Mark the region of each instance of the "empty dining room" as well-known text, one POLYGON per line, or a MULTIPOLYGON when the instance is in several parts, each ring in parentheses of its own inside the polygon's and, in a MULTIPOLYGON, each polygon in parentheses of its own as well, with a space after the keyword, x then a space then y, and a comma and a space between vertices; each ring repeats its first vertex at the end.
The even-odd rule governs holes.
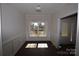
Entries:
POLYGON ((0 3, 0 55, 3 56, 75 56, 79 55, 79 46, 78 48, 79 44, 79 22, 78 7, 79 9, 78 3, 0 3))

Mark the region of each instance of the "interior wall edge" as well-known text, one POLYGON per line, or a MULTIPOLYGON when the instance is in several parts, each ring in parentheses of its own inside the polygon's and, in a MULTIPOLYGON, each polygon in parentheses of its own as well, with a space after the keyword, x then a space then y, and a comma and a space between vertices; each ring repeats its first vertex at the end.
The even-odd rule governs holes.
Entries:
POLYGON ((2 21, 2 8, 0 3, 0 56, 3 55, 2 44, 2 27, 1 29, 2 26, 1 21, 2 23, 1 19, 2 21))
POLYGON ((75 55, 78 56, 79 56, 79 3, 78 5, 78 12, 77 23, 77 27, 76 38, 76 44, 75 55))

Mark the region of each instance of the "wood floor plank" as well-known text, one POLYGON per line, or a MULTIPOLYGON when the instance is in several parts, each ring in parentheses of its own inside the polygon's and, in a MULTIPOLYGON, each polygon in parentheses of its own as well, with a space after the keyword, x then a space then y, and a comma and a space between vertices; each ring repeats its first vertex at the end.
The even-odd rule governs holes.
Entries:
POLYGON ((35 42, 31 41, 26 41, 24 44, 16 54, 16 56, 53 56, 58 55, 56 53, 56 49, 54 45, 49 41, 33 41, 35 42), (25 46, 29 43, 47 43, 48 44, 48 48, 30 48, 26 49, 25 46))

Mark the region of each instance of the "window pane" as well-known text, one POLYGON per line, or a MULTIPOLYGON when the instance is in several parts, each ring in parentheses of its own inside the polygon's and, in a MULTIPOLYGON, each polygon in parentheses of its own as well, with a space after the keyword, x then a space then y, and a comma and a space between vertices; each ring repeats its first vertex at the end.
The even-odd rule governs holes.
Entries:
POLYGON ((32 22, 31 25, 30 36, 33 37, 39 37, 37 36, 42 37, 46 36, 45 25, 45 23, 43 22, 32 22))

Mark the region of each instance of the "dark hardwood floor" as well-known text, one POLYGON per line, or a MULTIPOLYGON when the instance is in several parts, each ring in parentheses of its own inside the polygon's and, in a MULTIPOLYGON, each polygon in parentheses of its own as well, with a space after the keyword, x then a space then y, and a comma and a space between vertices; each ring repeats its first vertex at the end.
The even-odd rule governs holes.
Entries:
POLYGON ((58 45, 61 46, 61 47, 57 49, 57 54, 60 56, 75 56, 75 44, 62 44, 58 45))
POLYGON ((74 52, 75 54, 75 49, 74 45, 69 44, 71 45, 61 45, 60 44, 61 48, 57 48, 49 41, 26 41, 16 54, 15 56, 75 56, 74 52), (38 43, 36 44, 41 43, 47 43, 48 44, 48 48, 25 48, 25 46, 29 43, 38 43))
POLYGON ((55 46, 49 41, 33 41, 35 42, 32 41, 28 42, 30 41, 26 41, 24 44, 16 54, 15 56, 56 56, 57 55, 55 46), (25 48, 25 46, 29 43, 47 43, 48 44, 48 48, 25 48))

